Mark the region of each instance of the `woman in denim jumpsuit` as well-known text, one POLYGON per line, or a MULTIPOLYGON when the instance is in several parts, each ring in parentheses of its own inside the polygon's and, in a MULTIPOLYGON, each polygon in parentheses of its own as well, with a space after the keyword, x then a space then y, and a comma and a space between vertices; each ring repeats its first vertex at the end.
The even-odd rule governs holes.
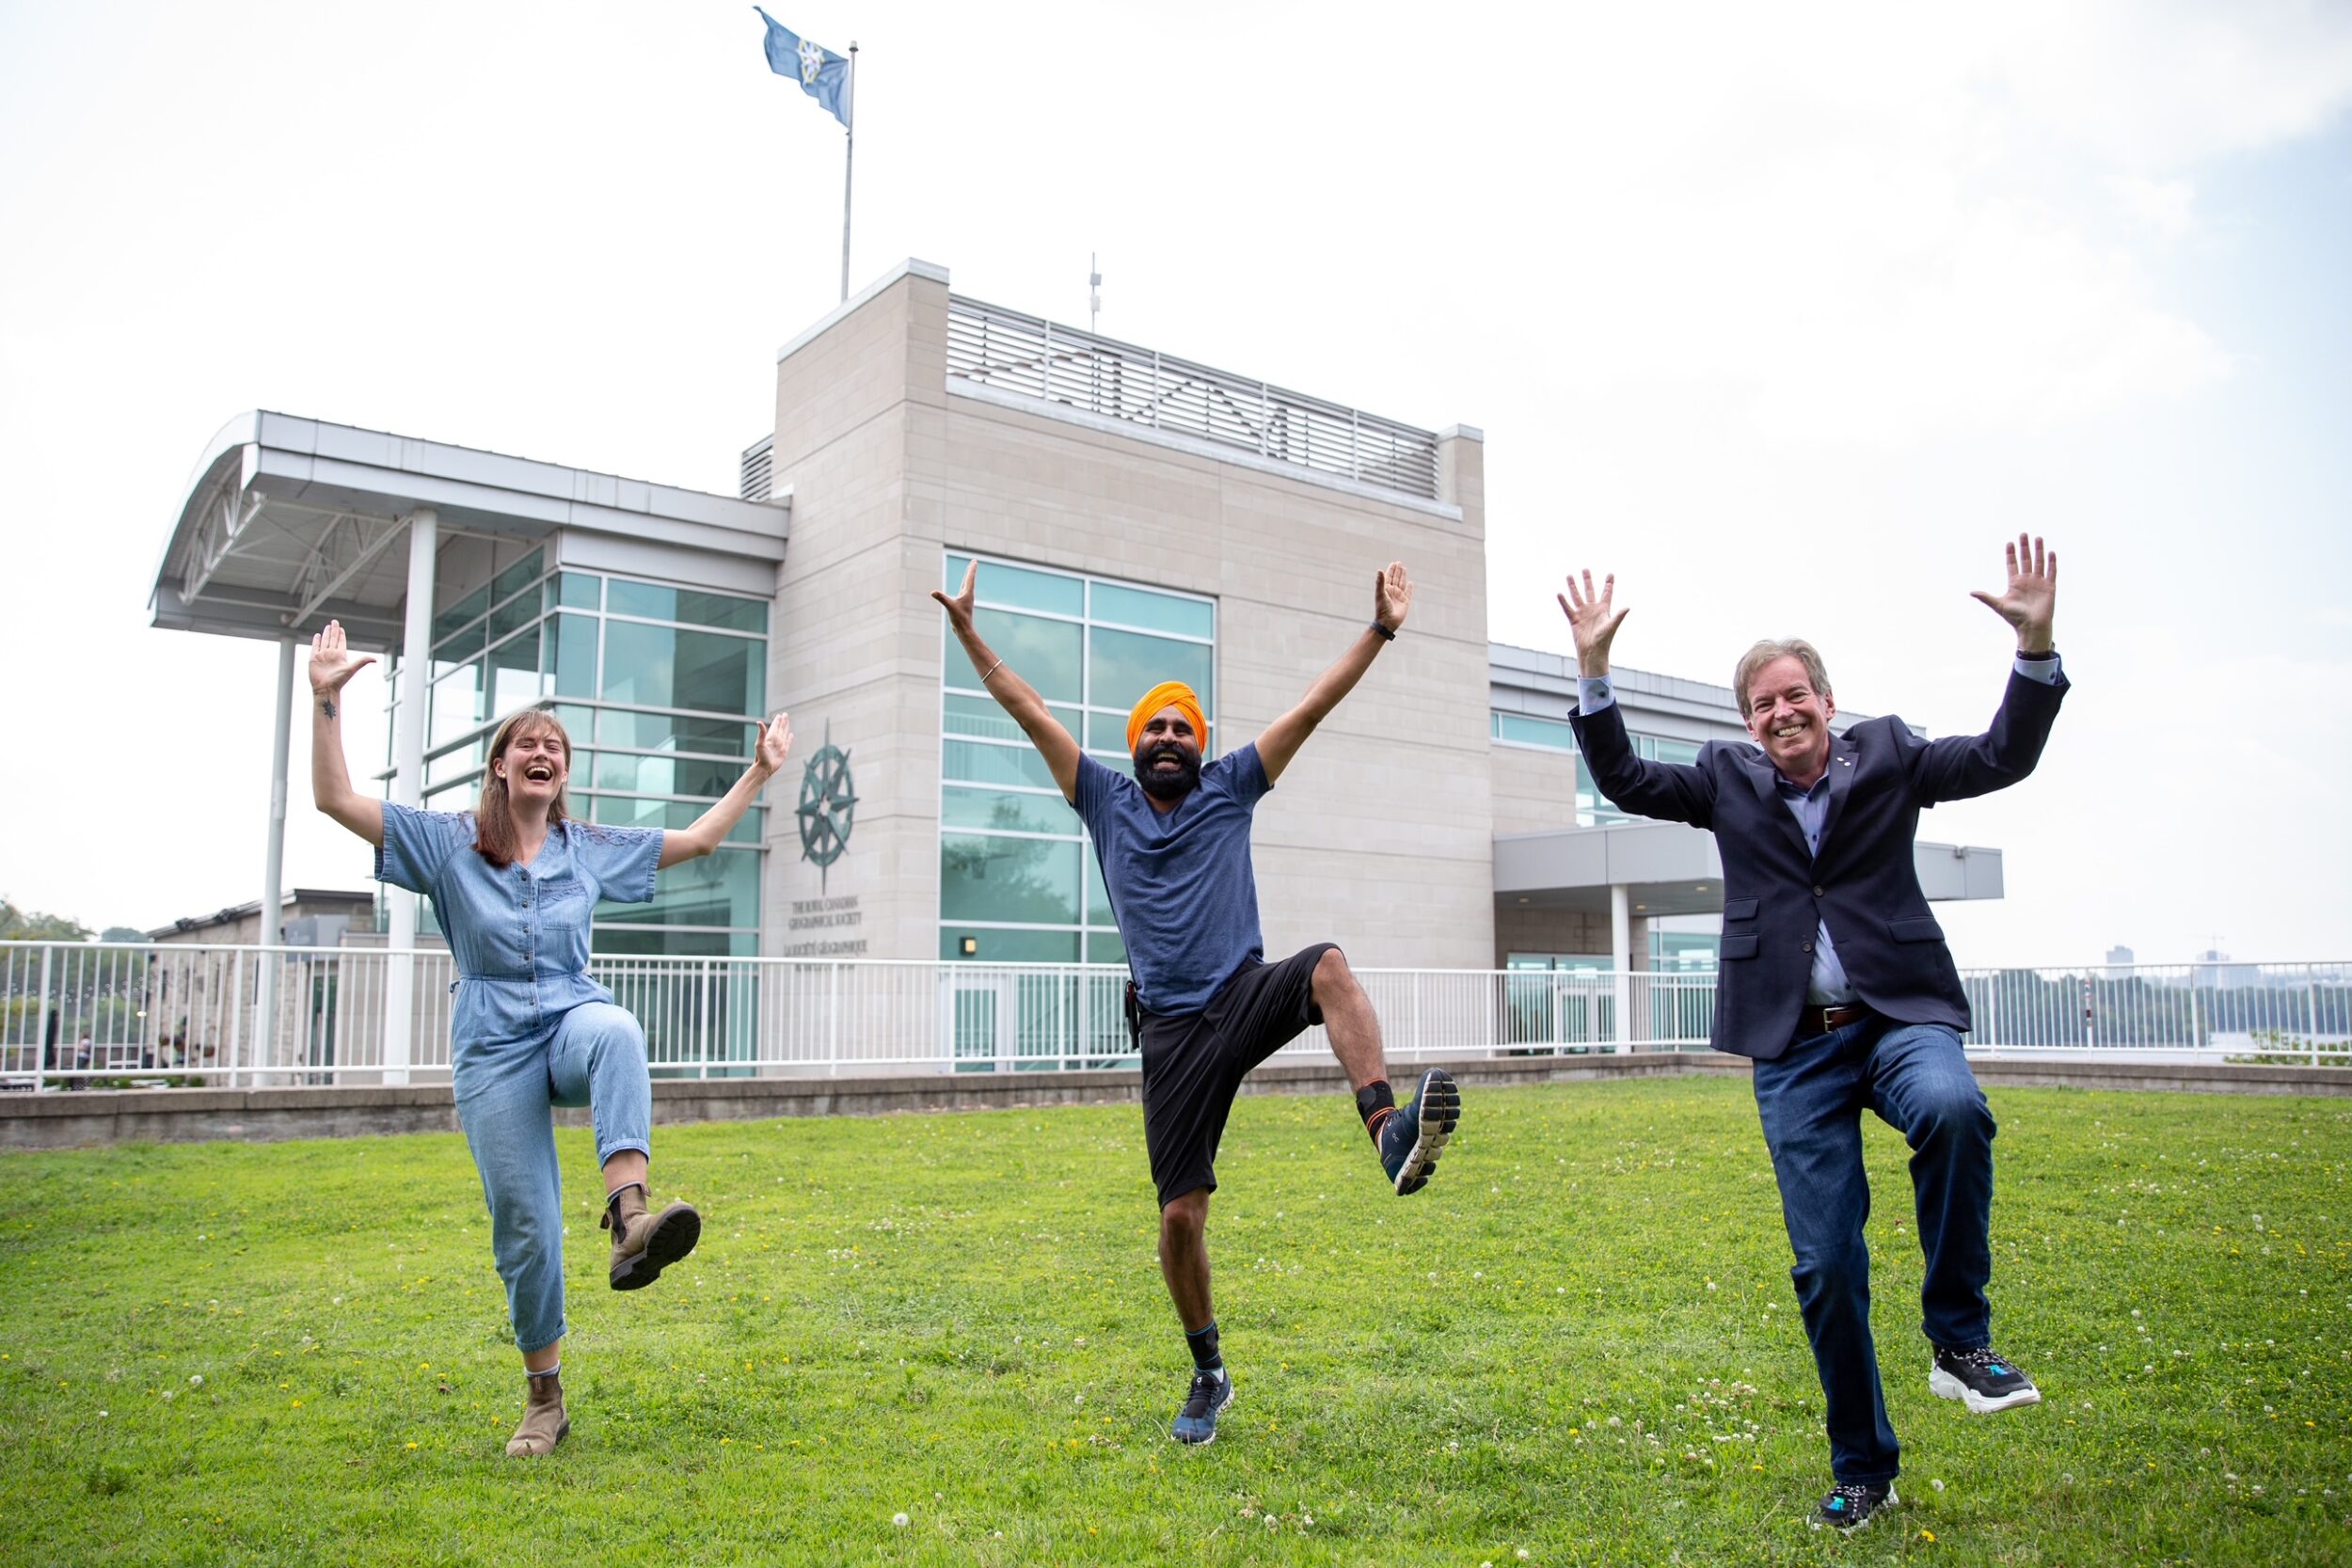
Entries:
POLYGON ((492 1216, 492 1245, 530 1386, 523 1419, 506 1451, 515 1457, 548 1453, 568 1430, 559 1376, 564 1314, 561 1189, 550 1107, 588 1103, 609 1200, 603 1224, 613 1235, 610 1281, 616 1291, 640 1288, 693 1248, 700 1216, 683 1202, 647 1212, 650 1084, 642 1028, 588 973, 590 916, 599 898, 643 903, 654 897, 656 869, 714 851, 790 752, 789 719, 780 714, 761 733, 755 761, 729 793, 684 832, 598 827, 573 820, 564 807, 570 742, 553 715, 532 708, 512 715, 494 736, 478 813, 431 813, 358 795, 348 780, 340 732, 341 688, 371 658, 350 654, 341 625, 331 622, 312 641, 313 787, 317 807, 375 847, 377 879, 432 897, 460 975, 453 1013, 452 1068, 455 1102, 492 1216))

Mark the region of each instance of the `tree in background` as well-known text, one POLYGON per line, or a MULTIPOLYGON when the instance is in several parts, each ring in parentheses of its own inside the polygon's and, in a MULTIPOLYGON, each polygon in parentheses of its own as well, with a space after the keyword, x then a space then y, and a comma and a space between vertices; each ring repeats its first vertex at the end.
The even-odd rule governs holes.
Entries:
POLYGON ((90 941, 92 933, 89 928, 68 917, 23 911, 4 897, 0 897, 0 940, 73 942, 90 941))

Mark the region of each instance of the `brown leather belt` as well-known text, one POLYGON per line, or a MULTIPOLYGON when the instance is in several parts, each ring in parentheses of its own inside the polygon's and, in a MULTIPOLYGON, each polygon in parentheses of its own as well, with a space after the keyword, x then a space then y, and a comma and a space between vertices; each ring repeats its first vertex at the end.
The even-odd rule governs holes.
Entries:
POLYGON ((1862 1021, 1870 1015, 1868 1007, 1860 1005, 1826 1006, 1806 1005, 1800 1009, 1794 1040, 1810 1039, 1862 1021))

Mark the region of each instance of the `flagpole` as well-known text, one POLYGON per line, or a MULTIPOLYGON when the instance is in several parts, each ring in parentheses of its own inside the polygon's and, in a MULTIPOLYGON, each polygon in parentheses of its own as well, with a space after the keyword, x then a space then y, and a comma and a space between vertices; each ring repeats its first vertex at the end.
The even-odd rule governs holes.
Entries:
POLYGON ((845 159, 844 227, 840 294, 841 301, 846 303, 850 285, 852 178, 853 174, 855 101, 854 79, 858 45, 853 40, 849 46, 849 57, 847 89, 850 102, 850 112, 845 127, 847 134, 845 159))

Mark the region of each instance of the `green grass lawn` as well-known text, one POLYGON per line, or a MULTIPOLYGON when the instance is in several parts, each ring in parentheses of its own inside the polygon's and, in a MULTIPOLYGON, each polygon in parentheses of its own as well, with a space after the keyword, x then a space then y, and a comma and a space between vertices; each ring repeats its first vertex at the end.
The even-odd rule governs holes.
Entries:
POLYGON ((475 1177, 454 1135, 0 1156, 0 1437, 8 1502, 0 1562, 975 1562, 1710 1563, 1714 1562, 2342 1563, 2352 1560, 2352 1101, 1998 1090, 1995 1341, 2040 1378, 2043 1406, 1983 1418, 1928 1395, 1903 1147, 1870 1122, 1879 1339, 1905 1464, 1901 1507, 1846 1540, 1804 1523, 1828 1476, 1817 1383, 1795 1310, 1775 1191, 1743 1081, 1692 1079, 1468 1093, 1466 1127, 1429 1190, 1391 1196, 1343 1097, 1245 1099, 1228 1130, 1211 1229, 1224 1342, 1239 1395, 1214 1447, 1181 1449, 1166 1434, 1189 1367, 1157 1273, 1139 1112, 1132 1107, 704 1125, 658 1132, 657 1196, 691 1197, 707 1216, 702 1248, 646 1292, 609 1291, 587 1134, 562 1134, 571 1189, 570 1437, 549 1460, 501 1457, 522 1394, 475 1177))

